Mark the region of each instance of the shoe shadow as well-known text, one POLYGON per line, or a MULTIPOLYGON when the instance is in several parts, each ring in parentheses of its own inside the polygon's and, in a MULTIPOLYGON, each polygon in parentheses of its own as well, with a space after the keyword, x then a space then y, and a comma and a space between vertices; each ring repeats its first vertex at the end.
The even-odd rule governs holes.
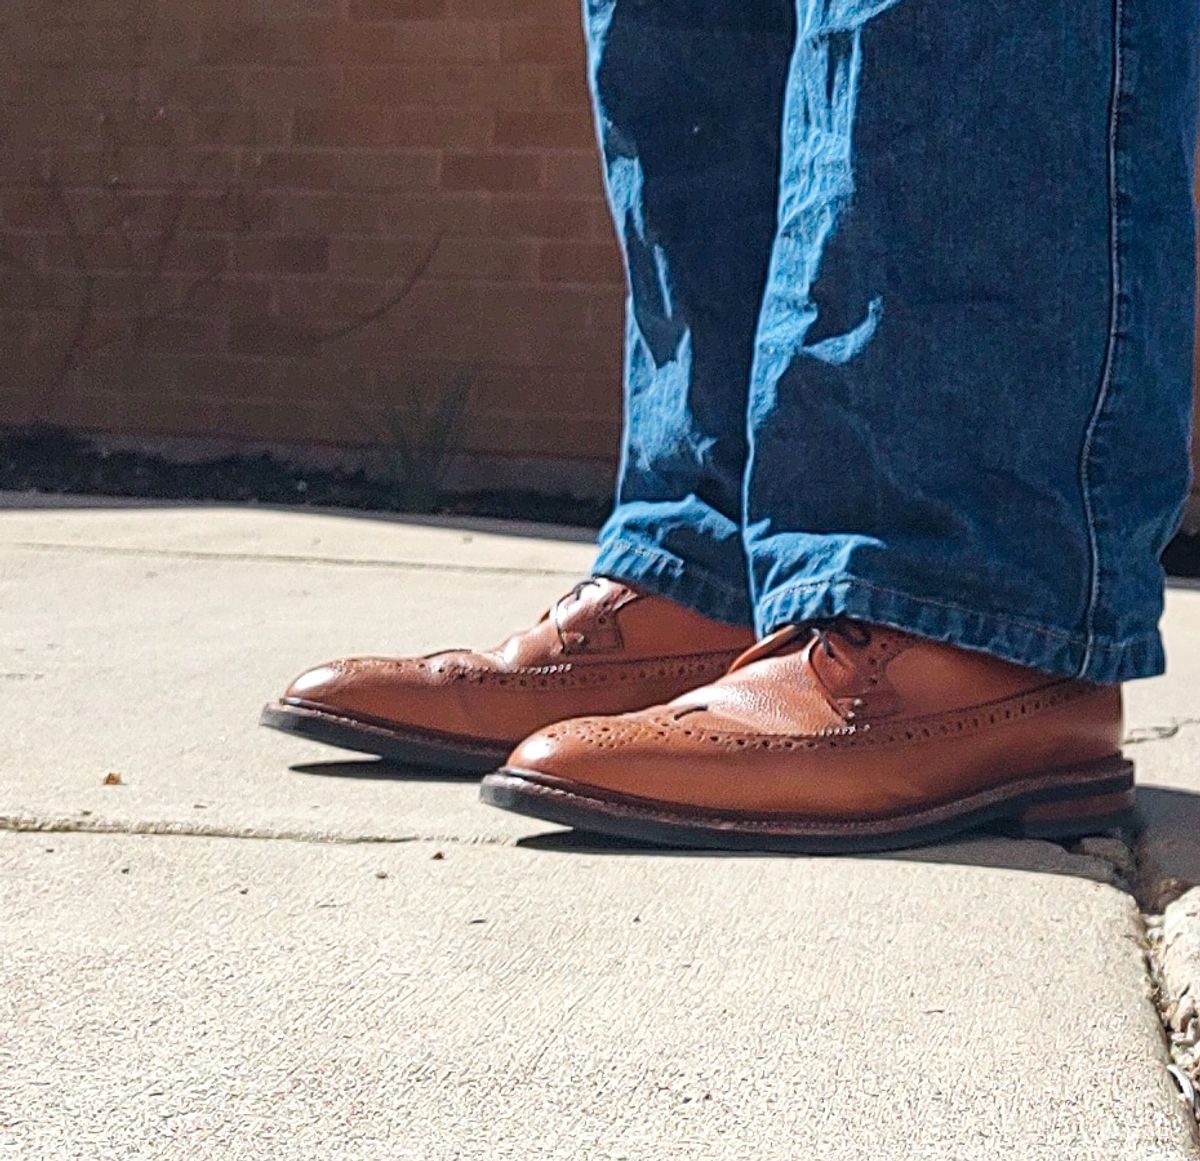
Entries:
POLYGON ((481 774, 449 772, 440 769, 397 763, 382 759, 364 760, 337 760, 293 764, 289 768, 292 772, 304 775, 362 781, 398 781, 440 783, 460 783, 479 782, 481 774))
POLYGON ((1171 902, 1189 889, 1200 884, 1200 793, 1144 784, 1138 788, 1138 808, 1143 824, 1136 841, 1137 870, 1136 893, 1141 909, 1148 913, 1159 913, 1171 902))
POLYGON ((844 855, 790 855, 777 852, 713 851, 663 847, 624 839, 572 830, 541 833, 518 840, 517 847, 546 852, 597 855, 644 855, 683 858, 848 858, 944 864, 1072 876, 1127 889, 1134 887, 1135 871, 1131 850, 1136 839, 1132 832, 1114 832, 1066 842, 1013 838, 984 831, 932 845, 892 851, 844 855))

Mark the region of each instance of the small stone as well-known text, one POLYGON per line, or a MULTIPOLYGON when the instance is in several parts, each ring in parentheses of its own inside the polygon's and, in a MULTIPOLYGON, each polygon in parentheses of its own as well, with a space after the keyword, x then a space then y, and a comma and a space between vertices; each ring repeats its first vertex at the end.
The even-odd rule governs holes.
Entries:
POLYGON ((380 870, 375 872, 375 878, 383 880, 389 878, 388 872, 380 870))
POLYGON ((443 851, 439 850, 434 853, 430 858, 434 861, 441 861, 445 859, 445 855, 443 851))
POLYGON ((109 771, 105 776, 102 784, 106 786, 118 786, 123 784, 123 777, 118 771, 109 771))

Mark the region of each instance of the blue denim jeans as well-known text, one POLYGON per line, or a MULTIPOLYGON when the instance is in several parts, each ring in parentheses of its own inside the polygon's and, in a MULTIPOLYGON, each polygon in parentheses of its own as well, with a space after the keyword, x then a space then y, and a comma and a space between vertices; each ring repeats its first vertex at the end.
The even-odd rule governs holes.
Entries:
POLYGON ((938 0, 583 0, 590 75, 610 203, 628 269, 625 430, 616 507, 602 532, 596 569, 765 633, 783 624, 847 614, 1062 674, 1111 683, 1162 671, 1160 557, 1187 491, 1195 277, 1193 183, 1200 4, 1195 0, 1007 0, 995 5, 938 0))

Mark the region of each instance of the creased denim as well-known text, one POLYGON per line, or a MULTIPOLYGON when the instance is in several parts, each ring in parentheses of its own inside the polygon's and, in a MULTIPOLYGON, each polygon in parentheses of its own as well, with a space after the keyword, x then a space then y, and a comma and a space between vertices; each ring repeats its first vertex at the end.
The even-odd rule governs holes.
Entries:
POLYGON ((610 200, 629 275, 625 432, 616 507, 602 533, 596 570, 651 587, 722 619, 753 621, 760 632, 791 622, 846 613, 1055 672, 1112 682, 1161 672, 1162 553, 1186 496, 1195 285, 1193 183, 1200 4, 1193 0, 1010 0, 958 6, 938 0, 584 0, 589 66, 610 200))

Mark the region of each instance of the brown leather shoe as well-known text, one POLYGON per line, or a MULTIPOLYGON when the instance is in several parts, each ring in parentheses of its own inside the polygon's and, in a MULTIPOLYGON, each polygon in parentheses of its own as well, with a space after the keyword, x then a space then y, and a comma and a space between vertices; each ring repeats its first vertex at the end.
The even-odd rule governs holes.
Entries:
POLYGON ((533 626, 486 652, 455 650, 409 659, 370 657, 335 661, 304 673, 262 715, 262 724, 336 746, 404 762, 462 772, 481 773, 496 768, 521 738, 552 722, 581 715, 619 713, 664 701, 721 675, 754 638, 751 630, 714 621, 670 600, 603 578, 592 578, 577 585, 533 626))
POLYGON ((785 628, 747 651, 724 678, 664 705, 621 716, 584 718, 551 726, 521 743, 502 770, 483 780, 482 798, 493 805, 567 826, 669 845, 827 853, 890 849, 934 841, 980 824, 997 824, 1030 836, 1055 837, 1106 829, 1127 823, 1134 800, 1132 764, 1119 755, 1122 713, 1120 687, 1092 685, 1012 665, 986 655, 844 620, 823 627, 785 628))

